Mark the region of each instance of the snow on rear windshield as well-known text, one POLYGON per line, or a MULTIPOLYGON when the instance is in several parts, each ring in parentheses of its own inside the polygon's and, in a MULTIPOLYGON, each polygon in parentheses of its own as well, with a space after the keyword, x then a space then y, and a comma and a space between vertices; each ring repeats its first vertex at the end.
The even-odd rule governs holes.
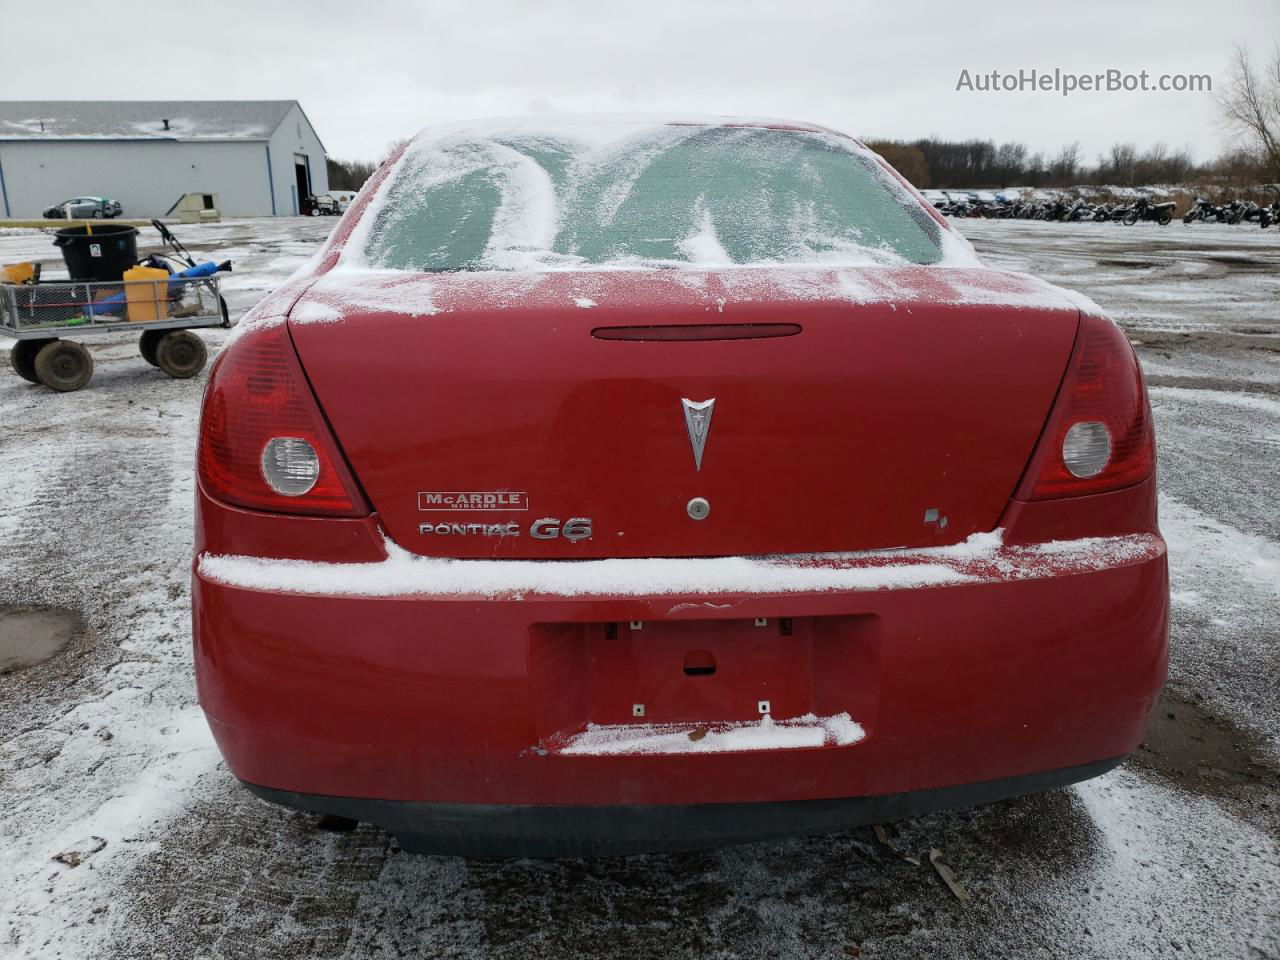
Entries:
POLYGON ((754 264, 932 264, 942 260, 941 229, 915 199, 856 142, 833 134, 759 127, 704 124, 638 125, 626 125, 607 140, 564 129, 468 131, 420 136, 409 148, 353 238, 371 267, 420 271, 517 271, 596 268, 707 267, 754 264))

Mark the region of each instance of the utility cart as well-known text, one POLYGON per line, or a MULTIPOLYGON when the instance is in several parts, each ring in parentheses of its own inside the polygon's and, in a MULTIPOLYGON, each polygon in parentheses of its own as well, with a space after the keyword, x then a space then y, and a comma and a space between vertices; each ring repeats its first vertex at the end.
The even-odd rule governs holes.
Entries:
POLYGON ((143 280, 42 282, 21 284, 0 283, 0 332, 18 340, 10 352, 10 363, 17 375, 60 392, 76 391, 87 384, 93 373, 93 356, 78 339, 106 333, 138 331, 141 357, 175 379, 195 376, 206 364, 208 350, 193 328, 230 326, 220 293, 217 274, 197 277, 162 276, 143 280))
POLYGON ((123 331, 138 331, 141 357, 173 378, 185 379, 197 375, 208 360, 203 340, 191 330, 202 327, 230 327, 227 305, 220 295, 218 273, 231 270, 231 263, 197 262, 159 219, 151 222, 173 254, 152 254, 140 263, 136 251, 137 230, 130 226, 85 226, 60 229, 54 244, 62 249, 71 280, 41 281, 39 264, 25 263, 0 266, 0 332, 18 340, 10 352, 11 367, 23 378, 61 392, 76 391, 87 384, 93 373, 93 356, 76 338, 123 331), (175 273, 170 261, 184 267, 175 273))

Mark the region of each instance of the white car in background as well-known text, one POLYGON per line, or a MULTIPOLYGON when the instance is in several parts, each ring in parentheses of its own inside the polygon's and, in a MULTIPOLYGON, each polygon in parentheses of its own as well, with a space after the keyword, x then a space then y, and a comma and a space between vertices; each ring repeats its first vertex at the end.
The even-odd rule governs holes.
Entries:
POLYGON ((345 212, 346 210, 357 195, 358 191, 346 190, 329 190, 328 195, 337 201, 339 212, 345 212))

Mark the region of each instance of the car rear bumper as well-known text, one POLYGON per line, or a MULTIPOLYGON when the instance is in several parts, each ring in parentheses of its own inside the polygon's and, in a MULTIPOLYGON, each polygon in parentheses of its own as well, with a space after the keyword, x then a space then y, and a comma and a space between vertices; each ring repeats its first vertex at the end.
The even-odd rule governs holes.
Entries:
POLYGON ((917 816, 938 810, 975 805, 1055 788, 1101 775, 1119 765, 1121 757, 1069 768, 990 781, 888 795, 782 802, 640 805, 539 805, 422 803, 310 795, 245 784, 250 791, 265 800, 296 809, 374 823, 395 834, 402 848, 413 853, 477 857, 616 856, 637 853, 678 851, 836 831, 917 816))
MULTIPOLYGON (((411 848, 458 852, 606 852, 695 846, 831 828, 1039 789, 1097 774, 1136 748, 1166 672, 1168 574, 1163 541, 1148 534, 1116 538, 1114 547, 1090 552, 1004 548, 975 562, 947 559, 961 577, 871 577, 866 588, 729 594, 563 595, 404 591, 375 596, 380 571, 369 563, 316 565, 351 573, 336 591, 285 560, 217 566, 200 543, 193 597, 196 672, 201 702, 231 772, 267 799, 376 822, 401 835, 411 848), (726 724, 741 734, 759 729, 761 700, 778 721, 813 714, 819 724, 846 716, 858 733, 750 749, 716 749, 726 724), (633 749, 583 748, 586 732, 641 724, 660 736, 633 749), (708 656, 716 672, 689 675, 708 656)), ((206 507, 205 531, 228 541, 228 515, 213 522, 206 507)), ((906 556, 893 570, 914 564, 936 573, 939 558, 906 556)), ((360 538, 358 521, 313 521, 360 538)), ((883 554, 847 562, 883 571, 883 554)), ((332 539, 335 555, 351 551, 332 539)))

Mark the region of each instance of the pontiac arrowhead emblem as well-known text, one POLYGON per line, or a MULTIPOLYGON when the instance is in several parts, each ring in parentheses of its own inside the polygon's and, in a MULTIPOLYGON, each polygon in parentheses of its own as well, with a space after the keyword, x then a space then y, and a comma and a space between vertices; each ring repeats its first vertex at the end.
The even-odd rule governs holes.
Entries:
POLYGON ((703 454, 709 430, 715 402, 715 397, 698 403, 683 397, 682 402, 685 421, 694 456, 696 468, 700 471, 703 454))

